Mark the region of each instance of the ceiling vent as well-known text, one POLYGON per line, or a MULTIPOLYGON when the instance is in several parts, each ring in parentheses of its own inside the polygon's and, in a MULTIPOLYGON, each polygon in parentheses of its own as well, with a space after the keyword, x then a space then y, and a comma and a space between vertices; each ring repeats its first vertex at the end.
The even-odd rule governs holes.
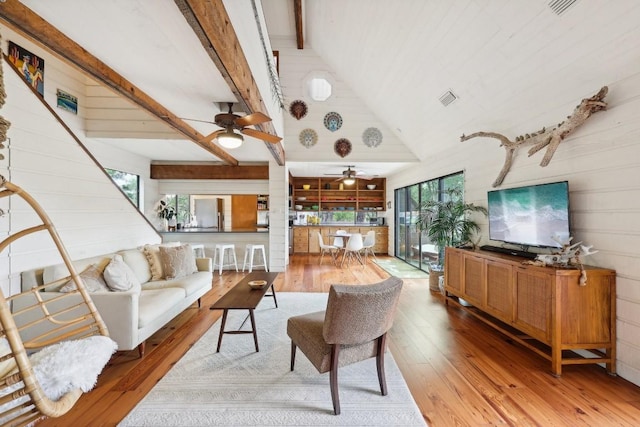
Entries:
POLYGON ((447 91, 439 98, 440 102, 446 107, 457 99, 456 95, 452 92, 451 91, 447 91))
POLYGON ((551 0, 548 4, 548 5, 554 13, 558 15, 562 15, 568 8, 575 4, 578 0, 551 0))

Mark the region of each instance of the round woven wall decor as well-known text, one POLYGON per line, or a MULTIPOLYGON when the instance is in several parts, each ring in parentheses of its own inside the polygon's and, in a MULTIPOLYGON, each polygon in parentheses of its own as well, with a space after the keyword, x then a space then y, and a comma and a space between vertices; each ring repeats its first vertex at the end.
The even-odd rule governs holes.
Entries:
POLYGON ((343 121, 342 117, 338 113, 334 112, 330 112, 325 115, 324 120, 324 124, 327 129, 333 132, 341 128, 343 121))
POLYGON ((364 143, 367 147, 374 148, 380 145, 382 141, 382 134, 380 130, 374 127, 371 127, 366 129, 363 133, 362 137, 364 143))
POLYGON ((299 140, 301 144, 307 148, 309 148, 313 146, 317 143, 318 137, 317 133, 312 129, 308 128, 301 131, 299 136, 299 140))
POLYGON ((307 106, 305 102, 301 100, 296 100, 292 102, 290 106, 289 111, 292 117, 297 118, 295 119, 299 120, 307 115, 308 110, 307 106))
POLYGON ((337 154, 343 158, 347 156, 351 152, 352 146, 351 142, 347 139, 346 138, 342 138, 337 140, 334 144, 334 150, 337 154))

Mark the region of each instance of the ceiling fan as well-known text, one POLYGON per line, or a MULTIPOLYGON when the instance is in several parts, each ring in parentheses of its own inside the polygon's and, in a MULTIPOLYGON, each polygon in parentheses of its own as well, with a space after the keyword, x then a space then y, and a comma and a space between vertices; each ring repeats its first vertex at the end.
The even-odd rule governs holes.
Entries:
POLYGON ((350 185, 354 183, 356 178, 368 180, 374 178, 365 174, 361 171, 356 171, 354 165, 348 165, 346 170, 345 170, 340 174, 324 174, 327 175, 340 175, 342 176, 335 181, 343 181, 346 185, 350 185))
POLYGON ((247 127, 271 121, 271 118, 260 112, 253 113, 245 116, 240 116, 232 112, 232 103, 228 103, 229 112, 225 113, 220 113, 214 116, 214 122, 206 122, 215 124, 223 129, 215 131, 203 138, 200 142, 209 142, 216 138, 218 139, 218 143, 224 147, 230 149, 239 147, 243 141, 243 136, 233 131, 237 130, 242 134, 254 137, 270 143, 278 143, 281 139, 280 137, 247 127))

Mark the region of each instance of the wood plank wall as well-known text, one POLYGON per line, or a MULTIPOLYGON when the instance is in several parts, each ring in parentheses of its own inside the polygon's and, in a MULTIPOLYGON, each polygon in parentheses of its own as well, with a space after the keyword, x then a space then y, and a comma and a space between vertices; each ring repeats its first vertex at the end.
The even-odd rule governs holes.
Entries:
MULTIPOLYGON (((511 171, 500 188, 567 180, 570 188, 571 219, 575 243, 581 241, 599 251, 586 259, 585 263, 617 270, 617 286, 618 374, 640 386, 640 253, 638 246, 640 235, 640 182, 638 175, 640 168, 640 122, 636 119, 640 106, 640 72, 630 77, 609 83, 608 110, 592 116, 586 124, 562 143, 546 168, 539 167, 543 152, 527 158, 525 149, 518 154, 511 171)), ((388 200, 393 200, 393 188, 398 188, 461 170, 465 170, 465 197, 467 201, 487 206, 487 194, 503 163, 504 151, 495 140, 481 139, 456 144, 460 135, 452 135, 450 141, 445 141, 451 148, 433 158, 388 179, 388 200)), ((483 238, 481 244, 487 243, 488 227, 486 219, 481 219, 483 238)), ((393 218, 390 218, 390 241, 394 238, 393 218)), ((576 101, 592 93, 575 94, 576 101)), ((562 111, 567 105, 549 106, 562 111)), ((500 129, 485 129, 500 132, 500 129)), ((600 88, 594 86, 593 93, 600 88)))

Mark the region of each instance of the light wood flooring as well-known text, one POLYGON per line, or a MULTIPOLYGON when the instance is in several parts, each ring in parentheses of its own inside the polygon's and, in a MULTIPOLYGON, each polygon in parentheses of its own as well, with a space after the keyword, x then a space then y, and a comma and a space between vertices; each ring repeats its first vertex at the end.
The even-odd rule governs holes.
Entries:
MULTIPOLYGON (((557 379, 550 374, 550 363, 515 343, 459 309, 445 306, 443 296, 429 291, 427 279, 405 279, 399 309, 390 335, 389 346, 427 423, 432 427, 472 426, 640 426, 640 388, 619 377, 610 377, 602 367, 582 365, 563 367, 563 377, 557 379)), ((117 353, 101 375, 96 388, 83 396, 70 413, 60 418, 46 420, 37 426, 114 426, 125 416, 220 316, 220 311, 210 311, 208 307, 243 277, 242 273, 224 272, 222 276, 215 274, 213 289, 205 297, 200 311, 195 304, 147 341, 147 354, 141 360, 135 351, 117 353)), ((371 262, 365 267, 354 265, 343 268, 334 267, 326 260, 320 267, 317 256, 295 255, 285 273, 281 273, 275 282, 276 290, 282 292, 326 292, 332 283, 358 284, 378 282, 389 275, 371 262)), ((239 334, 228 339, 251 339, 239 334)))

